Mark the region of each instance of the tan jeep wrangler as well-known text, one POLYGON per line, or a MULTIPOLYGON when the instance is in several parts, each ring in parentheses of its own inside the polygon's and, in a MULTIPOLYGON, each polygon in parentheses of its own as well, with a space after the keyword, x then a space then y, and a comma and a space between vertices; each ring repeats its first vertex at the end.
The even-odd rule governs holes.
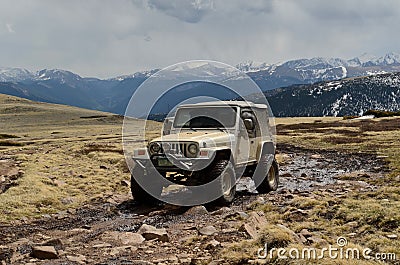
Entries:
POLYGON ((170 182, 189 186, 199 186, 217 179, 220 190, 220 196, 217 200, 225 204, 229 204, 233 201, 236 191, 236 182, 242 176, 248 176, 253 177, 258 193, 266 193, 277 189, 279 180, 278 165, 275 159, 275 129, 269 108, 263 104, 255 104, 242 101, 217 101, 201 103, 182 105, 177 108, 174 117, 166 119, 163 130, 164 135, 149 142, 147 147, 135 150, 133 157, 135 165, 132 171, 131 184, 132 195, 136 201, 149 202, 161 195, 163 185, 156 183, 145 189, 139 182, 144 179, 157 182, 150 172, 155 171, 170 182))

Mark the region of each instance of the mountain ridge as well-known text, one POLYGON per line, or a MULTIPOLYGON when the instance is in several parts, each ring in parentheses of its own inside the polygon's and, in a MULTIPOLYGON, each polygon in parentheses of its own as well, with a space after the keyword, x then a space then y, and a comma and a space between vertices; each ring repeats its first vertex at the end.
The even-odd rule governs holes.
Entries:
MULTIPOLYGON (((142 83, 153 74, 157 73, 158 69, 155 69, 107 79, 102 79, 91 77, 83 77, 70 71, 59 69, 44 69, 34 73, 22 68, 0 68, 0 93, 12 95, 38 101, 70 105, 89 109, 106 111, 123 115, 131 96, 142 83)), ((364 76, 373 76, 393 72, 400 72, 400 55, 395 53, 389 53, 384 56, 378 57, 364 55, 348 60, 337 58, 326 58, 318 57, 307 59, 292 60, 283 63, 273 64, 247 62, 236 66, 245 72, 264 91, 296 85, 309 85, 317 82, 339 80, 344 78, 364 76)), ((195 65, 188 70, 191 75, 202 74, 214 74, 230 76, 232 72, 217 68, 213 69, 210 65, 195 65)), ((174 102, 183 95, 175 93, 169 93, 163 102, 174 102)), ((186 91, 185 96, 199 96, 199 94, 186 91)), ((202 87, 204 91, 216 90, 211 87, 202 87)), ((191 90, 200 89, 199 86, 191 86, 191 90)), ((213 96, 223 98, 222 92, 213 96)), ((162 107, 156 111, 165 111, 162 107)))

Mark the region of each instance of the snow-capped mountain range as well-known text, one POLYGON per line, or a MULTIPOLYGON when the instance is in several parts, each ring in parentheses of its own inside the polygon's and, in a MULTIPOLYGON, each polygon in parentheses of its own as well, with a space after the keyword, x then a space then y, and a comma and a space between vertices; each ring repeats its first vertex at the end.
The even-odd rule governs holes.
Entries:
POLYGON ((400 54, 392 52, 380 57, 379 57, 365 53, 358 57, 353 58, 348 60, 337 58, 327 58, 319 57, 308 59, 301 59, 288 61, 283 63, 271 64, 249 61, 244 62, 237 65, 236 67, 241 70, 245 72, 272 71, 279 67, 286 66, 293 69, 305 70, 318 68, 320 69, 338 67, 360 67, 383 66, 389 66, 400 65, 400 54))
POLYGON ((365 54, 348 60, 337 58, 325 58, 319 57, 308 59, 301 59, 288 61, 283 63, 271 64, 249 62, 238 64, 237 68, 248 73, 258 84, 269 89, 287 86, 294 84, 309 84, 321 81, 327 81, 350 77, 364 76, 378 74, 394 72, 400 71, 400 54, 392 52, 380 57, 365 54))
MULTIPOLYGON (((327 58, 317 57, 309 59, 300 59, 287 61, 282 63, 270 64, 262 62, 247 61, 236 65, 236 68, 253 76, 269 74, 270 76, 281 77, 292 77, 309 83, 326 80, 331 80, 348 77, 367 75, 389 72, 400 70, 400 54, 392 52, 380 57, 365 53, 360 56, 348 60, 337 58, 327 58)), ((57 79, 83 79, 80 76, 69 71, 58 69, 46 69, 34 72, 21 68, 0 67, 0 82, 17 82, 38 80, 57 79)), ((157 72, 159 69, 146 70, 148 71, 137 72, 131 75, 118 76, 106 80, 115 81, 121 81, 125 79, 139 77, 139 78, 148 77, 157 72)), ((196 64, 193 68, 184 70, 192 71, 200 67, 196 64)), ((215 68, 214 74, 223 74, 220 70, 215 68)), ((204 71, 204 64, 202 67, 199 71, 204 71)), ((213 68, 208 71, 212 72, 213 68)))
MULTIPOLYGON (((156 69, 108 79, 103 79, 83 77, 69 71, 58 69, 46 69, 34 72, 21 68, 0 68, 0 93, 8 94, 40 101, 64 104, 116 113, 123 114, 132 94, 143 81, 158 71, 156 69)), ((337 58, 323 58, 319 57, 308 59, 299 59, 276 64, 258 63, 250 61, 238 64, 236 67, 240 70, 247 73, 259 86, 264 91, 269 91, 273 89, 292 86, 298 84, 302 85, 313 84, 317 82, 330 81, 353 77, 368 76, 381 76, 386 77, 385 73, 400 72, 400 55, 395 53, 389 53, 383 56, 378 57, 365 54, 348 60, 337 58)), ((183 70, 193 76, 204 76, 221 75, 231 78, 233 73, 206 63, 202 63, 187 67, 190 69, 172 69, 171 72, 178 72, 183 70)), ((184 96, 197 96, 199 91, 218 91, 213 87, 203 87, 191 86, 192 91, 197 89, 196 93, 189 92, 185 94, 169 93, 164 101, 168 105, 173 105, 174 101, 184 96)), ((318 115, 341 115, 345 113, 336 107, 337 111, 324 110, 318 115)), ((327 94, 331 92, 313 87, 312 95, 327 94)), ((228 99, 231 95, 226 96, 219 92, 211 96, 228 99)), ((341 99, 338 105, 348 104, 349 96, 341 99)), ((313 115, 317 113, 308 112, 297 113, 301 115, 313 115)), ((283 94, 285 90, 279 89, 270 93, 269 97, 278 91, 283 94)), ((304 89, 304 86, 295 86, 290 89, 304 89)), ((292 115, 292 112, 281 112, 281 115, 292 115)), ((285 98, 291 102, 297 97, 285 98)), ((365 109, 360 107, 354 115, 365 109)), ((384 106, 391 107, 386 102, 384 106)), ((366 85, 367 90, 370 85, 366 85)))

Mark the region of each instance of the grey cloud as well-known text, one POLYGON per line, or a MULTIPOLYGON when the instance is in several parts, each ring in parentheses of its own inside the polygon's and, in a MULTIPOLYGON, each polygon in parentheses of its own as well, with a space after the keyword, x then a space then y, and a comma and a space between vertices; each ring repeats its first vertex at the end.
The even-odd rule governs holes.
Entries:
POLYGON ((151 8, 156 9, 168 15, 189 23, 196 23, 200 21, 207 13, 213 10, 213 1, 209 0, 172 0, 168 1, 160 0, 148 0, 147 5, 151 8))
POLYGON ((400 25, 400 1, 362 0, 345 1, 281 0, 254 0, 250 1, 234 0, 183 1, 175 0, 111 0, 97 1, 93 0, 81 1, 77 0, 61 1, 47 0, 25 1, 3 0, 0 3, 0 56, 2 66, 23 67, 33 70, 44 68, 61 68, 74 71, 84 76, 110 77, 153 68, 162 68, 171 64, 192 59, 210 59, 232 64, 247 60, 252 60, 270 63, 292 59, 317 56, 350 58, 366 52, 381 55, 389 51, 399 52, 400 38, 396 33, 396 25, 400 25))
POLYGON ((219 16, 228 15, 232 15, 232 13, 245 12, 256 14, 268 13, 272 11, 272 0, 254 0, 250 1, 234 0, 226 1, 228 0, 172 0, 168 1, 162 0, 134 0, 134 3, 140 6, 159 11, 167 15, 189 23, 198 23, 208 14, 212 13, 219 16))
POLYGON ((398 15, 400 8, 400 2, 396 0, 377 1, 375 0, 353 1, 344 0, 330 1, 308 0, 299 0, 295 2, 299 8, 320 19, 342 20, 375 19, 385 19, 385 18, 398 15))
POLYGON ((223 0, 215 0, 215 5, 217 10, 221 12, 238 12, 238 11, 242 12, 246 12, 258 14, 263 14, 271 12, 273 9, 273 0, 254 0, 250 1, 234 0, 229 1, 223 0))

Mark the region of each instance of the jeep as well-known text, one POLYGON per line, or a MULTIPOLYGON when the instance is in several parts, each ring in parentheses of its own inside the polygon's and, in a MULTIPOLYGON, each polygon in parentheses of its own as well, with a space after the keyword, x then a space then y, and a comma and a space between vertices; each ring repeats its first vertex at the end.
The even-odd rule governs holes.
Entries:
POLYGON ((183 184, 188 187, 205 184, 217 179, 221 196, 216 200, 224 204, 229 204, 233 201, 236 191, 236 183, 241 176, 248 176, 253 178, 258 193, 266 193, 277 189, 279 181, 278 165, 275 159, 274 126, 269 107, 263 104, 256 104, 244 101, 216 101, 182 105, 178 106, 173 117, 167 118, 164 123, 162 136, 148 142, 147 148, 135 149, 132 157, 135 164, 132 170, 131 183, 131 191, 135 200, 141 202, 149 202, 161 194, 163 186, 156 184, 152 190, 144 189, 138 180, 151 177, 150 170, 157 171, 164 178, 174 183, 183 184))

